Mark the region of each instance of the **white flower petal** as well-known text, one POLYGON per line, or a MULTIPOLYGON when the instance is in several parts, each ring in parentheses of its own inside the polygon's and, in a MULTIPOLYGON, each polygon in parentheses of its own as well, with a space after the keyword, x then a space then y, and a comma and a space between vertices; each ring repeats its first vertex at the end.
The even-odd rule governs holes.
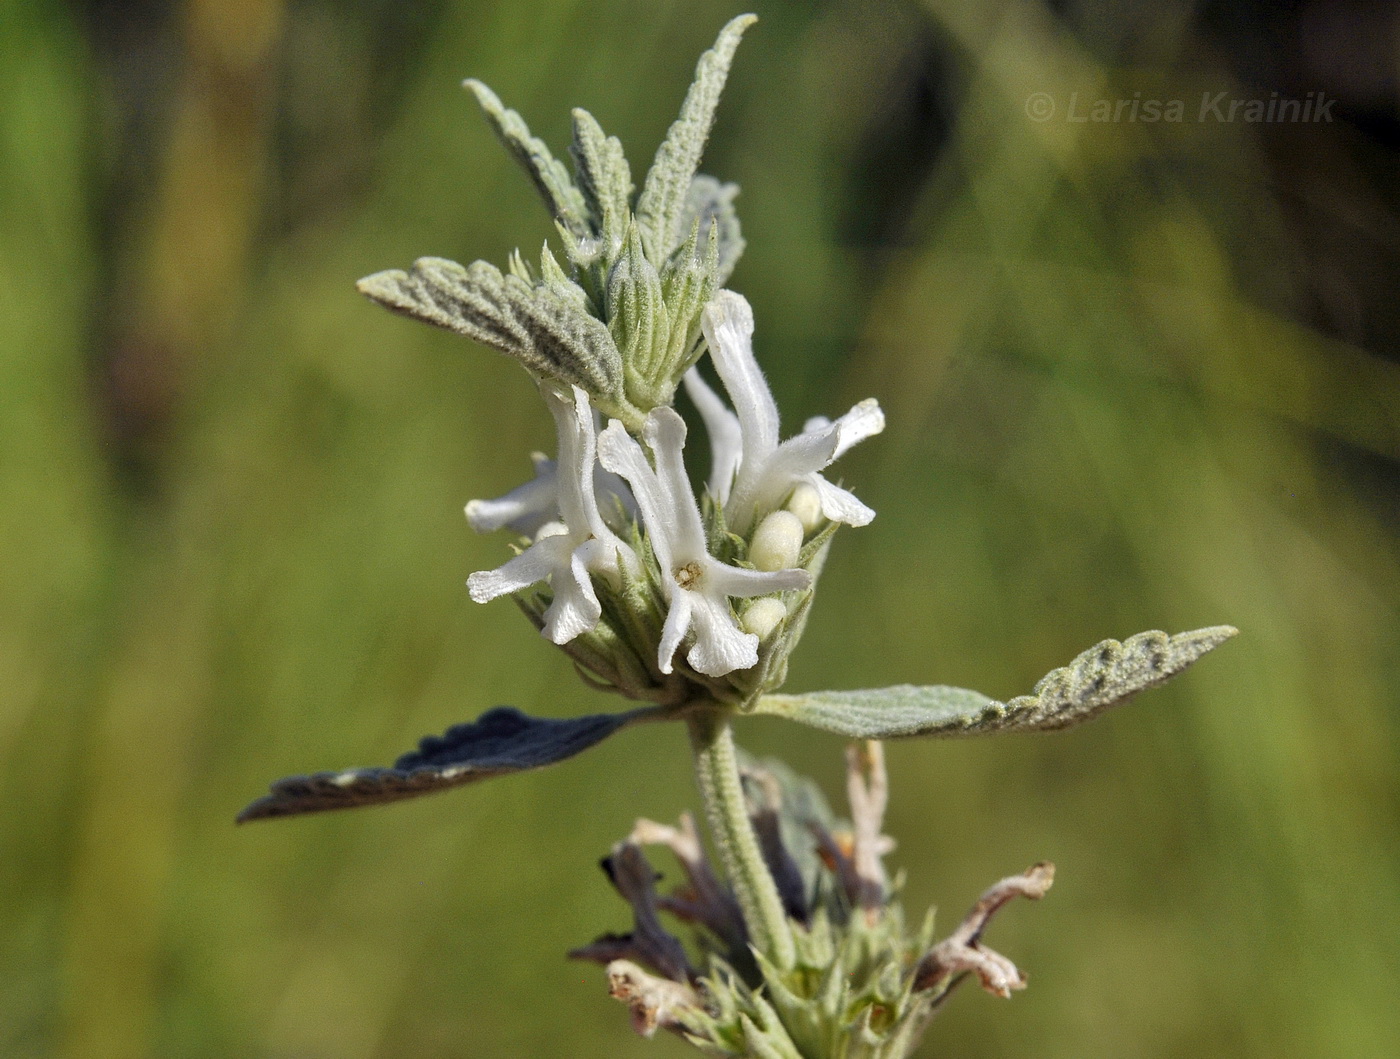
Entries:
POLYGON ((598 437, 598 456, 601 466, 625 479, 638 502, 644 519, 648 507, 652 502, 652 498, 640 499, 636 480, 644 480, 650 475, 651 469, 639 444, 628 434, 621 421, 611 420, 598 437))
POLYGON ((596 421, 585 392, 574 386, 569 393, 544 385, 540 389, 557 427, 559 459, 552 467, 552 485, 559 518, 543 522, 531 547, 496 570, 474 573, 468 582, 472 598, 481 603, 547 580, 553 597, 544 615, 543 633, 556 643, 564 644, 597 625, 602 609, 590 576, 593 570, 616 582, 620 561, 635 571, 639 565, 633 552, 605 523, 599 511, 596 493, 596 421))
POLYGON ((652 410, 643 424, 643 438, 652 450, 655 461, 655 477, 666 498, 665 518, 677 563, 707 553, 704 529, 684 464, 683 449, 686 433, 685 421, 672 408, 663 406, 652 410))
POLYGON ((792 569, 769 572, 741 568, 714 562, 704 573, 705 594, 714 597, 750 597, 791 590, 805 590, 811 586, 811 576, 806 570, 792 569))
POLYGON ((771 453, 763 470, 763 478, 768 479, 785 479, 789 491, 795 479, 828 466, 834 461, 839 442, 839 424, 831 424, 821 430, 801 433, 786 440, 771 453))
POLYGON ((741 470, 736 486, 725 509, 730 528, 736 533, 745 534, 762 515, 773 510, 786 500, 796 483, 808 475, 825 467, 831 462, 838 442, 838 427, 831 425, 820 431, 799 434, 781 444, 759 461, 745 465, 741 470))
POLYGON ((834 485, 818 474, 812 474, 807 480, 817 491, 821 501, 822 513, 828 520, 858 527, 869 524, 875 516, 875 511, 860 501, 848 490, 834 485))
POLYGON ((693 669, 708 676, 718 677, 733 671, 751 668, 758 662, 757 651, 759 640, 756 635, 741 631, 734 620, 728 602, 722 598, 715 599, 699 593, 682 593, 695 596, 691 622, 695 629, 694 643, 687 655, 687 660, 693 669))
POLYGON ((687 392, 700 414, 709 434, 711 453, 711 472, 706 484, 710 493, 721 506, 726 502, 741 460, 743 435, 739 419, 705 381, 697 369, 692 367, 683 378, 687 392))
POLYGON ((601 607, 579 549, 570 556, 568 570, 558 569, 550 579, 554 598, 546 612, 543 633, 556 644, 564 644, 595 627, 601 615, 601 607))
POLYGON ((839 439, 833 458, 838 458, 856 444, 883 431, 886 425, 885 416, 876 399, 867 398, 856 405, 836 422, 839 433, 839 439))
POLYGON ((465 508, 466 516, 472 528, 478 532, 489 532, 508 526, 522 535, 531 536, 541 525, 557 516, 557 487, 554 462, 540 457, 535 463, 536 477, 496 499, 487 500, 477 499, 470 501, 465 508))
POLYGON ((658 648, 658 667, 663 674, 673 673, 673 658, 690 627, 692 606, 692 594, 681 589, 671 593, 669 610, 663 626, 658 648))
POLYGON ((592 471, 594 455, 592 444, 592 422, 587 395, 574 386, 572 400, 548 386, 540 386, 546 404, 555 420, 559 445, 557 476, 559 509, 563 521, 572 527, 579 527, 586 523, 585 496, 592 497, 592 471), (586 420, 581 429, 578 419, 580 413, 586 420), (582 398, 582 409, 576 402, 582 398))
POLYGON ((674 521, 670 506, 670 497, 647 460, 642 448, 626 431, 621 422, 613 420, 598 437, 598 453, 600 462, 607 470, 619 475, 627 481, 640 512, 659 566, 665 571, 673 570, 672 535, 669 530, 674 521))
POLYGON ((476 603, 484 603, 548 579, 555 569, 567 562, 572 546, 566 536, 550 536, 542 539, 495 570, 477 572, 470 575, 468 582, 470 596, 476 603))
POLYGON ((625 563, 631 573, 638 573, 639 565, 631 548, 617 538, 607 539, 594 538, 577 546, 573 553, 577 561, 581 561, 589 571, 606 577, 616 588, 621 584, 618 576, 620 563, 625 563))
POLYGON ((536 542, 547 537, 556 536, 567 535, 569 531, 567 525, 561 521, 556 520, 545 523, 536 530, 533 538, 536 542))
POLYGON ((733 291, 720 290, 702 311, 702 327, 715 366, 724 384, 743 430, 744 460, 749 460, 755 454, 770 451, 777 446, 779 422, 778 411, 767 382, 758 366, 752 350, 753 314, 748 302, 733 291))
POLYGON ((834 423, 820 416, 808 420, 802 433, 778 445, 778 411, 752 351, 753 317, 747 302, 734 292, 720 291, 702 313, 702 324, 715 365, 742 427, 741 455, 737 476, 723 504, 730 530, 746 536, 759 519, 785 502, 799 482, 809 481, 821 491, 822 513, 829 519, 862 526, 874 518, 874 512, 847 492, 824 482, 817 473, 855 444, 883 430, 885 418, 875 399, 862 401, 834 423))

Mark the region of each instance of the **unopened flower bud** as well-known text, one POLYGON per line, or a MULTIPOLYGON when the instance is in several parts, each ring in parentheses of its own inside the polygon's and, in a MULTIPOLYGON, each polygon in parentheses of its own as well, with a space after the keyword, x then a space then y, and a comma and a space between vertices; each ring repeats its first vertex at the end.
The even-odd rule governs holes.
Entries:
POLYGON ((758 570, 769 572, 796 567, 805 532, 802 520, 790 511, 780 510, 769 513, 763 520, 755 533, 749 551, 749 559, 758 570))
POLYGON ((739 621, 743 630, 759 637, 760 642, 766 640, 787 616, 787 609, 781 601, 772 597, 766 597, 755 600, 746 610, 739 621))
POLYGON ((805 533, 811 533, 822 523, 823 516, 820 496, 816 488, 803 481, 795 487, 786 505, 788 511, 792 512, 800 520, 805 533))

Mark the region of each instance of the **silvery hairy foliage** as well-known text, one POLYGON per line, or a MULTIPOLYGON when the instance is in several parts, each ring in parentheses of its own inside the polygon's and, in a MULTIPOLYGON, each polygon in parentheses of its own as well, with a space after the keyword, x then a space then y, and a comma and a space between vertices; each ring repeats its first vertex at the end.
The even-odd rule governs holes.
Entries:
POLYGON ((1002 997, 1025 986, 1016 965, 981 942, 991 917, 1013 897, 1040 898, 1052 884, 1053 866, 1043 863, 993 884, 952 931, 939 940, 931 917, 908 923, 883 860, 894 844, 881 830, 889 792, 880 740, 1053 730, 1083 722, 1180 672, 1236 632, 1226 625, 1172 636, 1155 631, 1097 645, 1006 703, 953 686, 909 686, 796 694, 780 692, 835 531, 869 524, 876 512, 825 473, 850 447, 883 431, 885 417, 874 398, 784 438, 776 403, 754 355, 755 320, 747 300, 725 286, 745 245, 734 205, 738 189, 697 170, 739 38, 755 19, 733 19, 701 59, 680 111, 638 189, 621 145, 587 111, 575 110, 568 166, 483 84, 466 82, 499 139, 527 172, 555 221, 559 241, 532 263, 516 252, 504 267, 429 257, 361 280, 359 290, 388 309, 452 331, 518 360, 538 389, 556 430, 556 453, 534 458, 533 477, 502 497, 470 501, 466 518, 480 532, 508 531, 508 554, 497 568, 472 574, 467 590, 481 604, 509 595, 548 640, 570 655, 584 681, 640 704, 618 713, 541 719, 501 705, 422 743, 391 766, 283 778, 239 816, 244 821, 389 802, 561 762, 636 724, 677 720, 687 727, 715 866, 690 815, 671 827, 643 819, 603 862, 610 881, 633 910, 631 931, 604 935, 572 955, 604 964, 611 994, 627 1003, 637 1031, 671 1030, 710 1055, 794 1059, 894 1059, 910 1054, 950 992, 969 976, 1002 997), (848 738, 847 819, 838 818, 816 786, 774 761, 750 761, 733 743, 732 722, 747 715, 775 716, 848 738), (708 475, 697 489, 683 456, 692 428, 674 406, 681 388, 712 455, 708 475), (686 878, 680 890, 660 895, 645 848, 666 846, 686 878), (668 927, 664 915, 694 929, 689 948, 668 927))

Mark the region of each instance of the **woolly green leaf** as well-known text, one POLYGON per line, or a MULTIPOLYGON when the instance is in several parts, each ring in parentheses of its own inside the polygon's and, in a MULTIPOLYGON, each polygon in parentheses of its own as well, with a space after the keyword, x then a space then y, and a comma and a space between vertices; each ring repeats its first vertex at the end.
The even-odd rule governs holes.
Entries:
POLYGON ((692 179, 685 207, 679 218, 679 229, 675 234, 678 242, 685 237, 695 223, 699 222, 701 239, 715 238, 717 245, 717 272, 714 285, 722 287, 726 283, 746 246, 733 200, 740 192, 739 184, 724 183, 711 176, 701 174, 692 179))
POLYGON ((630 216, 630 198, 633 188, 631 172, 620 141, 615 137, 608 137, 590 113, 580 108, 572 111, 574 136, 570 149, 574 162, 578 185, 594 221, 594 233, 602 239, 604 246, 604 264, 610 264, 620 248, 630 216))
POLYGON ((519 113, 505 107, 493 91, 479 80, 469 79, 463 83, 474 95, 483 112, 500 140, 526 171, 555 218, 577 237, 588 235, 588 209, 583 195, 573 183, 565 166, 554 157, 542 140, 533 136, 519 113))
POLYGON ((686 235, 678 224, 710 130, 717 105, 728 75, 733 56, 744 31, 758 19, 752 14, 737 16, 722 29, 714 46, 701 57, 696 68, 695 78, 683 103, 679 117, 671 126, 646 177, 636 210, 650 258, 656 262, 663 262, 686 235))
POLYGON ((467 336, 518 360, 534 373, 564 383, 573 383, 613 405, 622 398, 622 362, 607 327, 588 313, 582 289, 562 290, 556 265, 546 282, 533 285, 515 274, 503 275, 495 266, 480 260, 467 267, 446 259, 421 257, 408 272, 393 270, 377 273, 358 281, 359 291, 389 309, 467 336))
POLYGON ((652 707, 614 714, 600 714, 562 720, 530 717, 511 707, 495 707, 474 722, 453 726, 442 736, 424 737, 418 749, 400 757, 392 768, 366 768, 289 777, 272 783, 269 794, 251 803, 238 817, 239 822, 384 803, 436 792, 503 775, 547 766, 564 760, 590 748, 621 729, 641 721, 658 719, 661 709, 652 707))
POLYGON ((835 734, 858 739, 885 739, 918 736, 948 737, 1010 731, 1039 731, 1066 728, 1089 719, 1172 677, 1238 632, 1232 626, 1216 626, 1172 636, 1157 631, 1143 632, 1123 642, 1106 640, 1040 680, 1032 693, 1002 703, 974 691, 954 687, 901 685, 881 689, 766 696, 759 699, 753 713, 788 718, 835 734))

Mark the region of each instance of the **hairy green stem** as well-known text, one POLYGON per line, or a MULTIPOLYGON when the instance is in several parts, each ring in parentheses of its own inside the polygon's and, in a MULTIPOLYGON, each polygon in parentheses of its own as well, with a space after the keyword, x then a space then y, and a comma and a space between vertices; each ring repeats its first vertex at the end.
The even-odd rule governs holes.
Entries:
POLYGON ((740 905, 754 947, 781 968, 791 968, 796 960, 795 944, 776 885, 761 852, 748 812, 743 792, 728 708, 716 708, 691 715, 689 725, 699 788, 715 845, 740 905))

